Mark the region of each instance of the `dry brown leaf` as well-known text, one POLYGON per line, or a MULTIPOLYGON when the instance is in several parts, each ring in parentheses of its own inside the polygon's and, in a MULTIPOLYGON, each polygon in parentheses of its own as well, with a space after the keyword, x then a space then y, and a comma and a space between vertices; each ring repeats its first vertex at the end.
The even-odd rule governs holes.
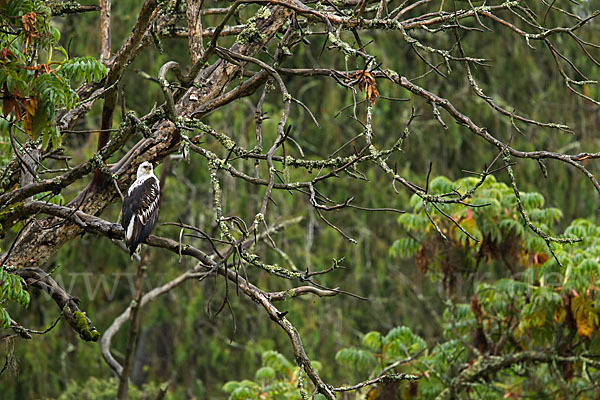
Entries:
POLYGON ((3 100, 2 105, 2 112, 4 117, 7 117, 13 111, 18 121, 21 117, 21 108, 19 100, 19 92, 11 93, 9 91, 5 84, 2 93, 3 100))
POLYGON ((28 135, 34 140, 33 133, 33 118, 35 115, 37 108, 37 99, 33 98, 29 98, 25 103, 25 107, 26 111, 24 121, 24 128, 28 135))
POLYGON ((30 12, 25 14, 21 17, 24 29, 28 37, 34 39, 40 36, 36 26, 37 20, 37 16, 35 12, 30 12))
POLYGON ((375 78, 371 73, 366 71, 362 71, 350 75, 350 78, 358 79, 359 90, 364 91, 367 99, 372 106, 375 102, 376 98, 379 97, 379 93, 376 87, 376 82, 375 78))
POLYGON ((15 101, 11 98, 5 98, 3 101, 2 108, 2 112, 4 117, 7 117, 13 110, 17 105, 15 101))
POLYGON ((26 47, 25 51, 27 51, 28 44, 32 42, 39 37, 39 33, 36 25, 37 23, 37 16, 35 12, 28 12, 21 17, 26 38, 26 47))

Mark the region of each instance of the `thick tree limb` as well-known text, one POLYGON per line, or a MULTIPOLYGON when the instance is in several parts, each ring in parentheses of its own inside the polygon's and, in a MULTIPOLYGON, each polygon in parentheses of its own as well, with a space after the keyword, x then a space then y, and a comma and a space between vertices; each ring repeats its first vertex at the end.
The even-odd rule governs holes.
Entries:
POLYGON ((202 15, 201 10, 204 0, 186 0, 186 14, 188 25, 188 38, 189 36, 188 44, 190 56, 193 64, 202 56, 204 49, 202 38, 203 40, 202 15))
MULTIPOLYGON (((68 223, 50 231, 42 229, 46 226, 51 226, 60 220, 49 218, 30 228, 15 246, 10 258, 6 261, 7 265, 22 266, 40 266, 57 251, 62 245, 82 231, 76 224, 68 223)), ((117 174, 119 185, 127 188, 134 178, 138 163, 148 160, 158 164, 164 157, 178 149, 180 141, 179 131, 173 123, 166 121, 153 127, 152 137, 142 140, 131 153, 126 155, 126 162, 118 162, 119 169, 112 172, 117 174)), ((190 88, 175 106, 178 117, 187 118, 200 106, 220 95, 223 89, 239 72, 242 67, 219 59, 216 63, 203 69, 195 80, 198 85, 190 88)), ((279 30, 291 14, 289 9, 281 7, 270 7, 269 17, 258 19, 255 24, 261 35, 260 40, 248 43, 235 43, 232 47, 232 51, 244 55, 254 54, 262 48, 279 30)), ((100 190, 86 190, 75 200, 79 210, 96 216, 119 197, 113 185, 106 185, 100 190)), ((113 66, 122 62, 124 56, 120 56, 123 50, 114 57, 113 66)), ((47 182, 48 189, 57 183, 47 182)), ((2 198, 6 195, 0 195, 0 204, 4 203, 2 198)), ((151 2, 145 2, 146 10, 151 2)), ((133 36, 137 37, 134 30, 133 36)))
POLYGON ((23 278, 28 288, 36 288, 50 295, 62 311, 65 319, 74 331, 78 333, 83 340, 90 341, 97 341, 100 335, 88 317, 78 306, 78 300, 65 291, 54 279, 45 272, 38 268, 21 268, 14 273, 23 278))
POLYGON ((101 10, 100 15, 101 48, 101 60, 106 61, 110 58, 111 52, 111 45, 112 41, 111 30, 111 23, 110 19, 111 15, 111 0, 100 0, 100 6, 101 10))
POLYGON ((76 14, 86 12, 96 11, 100 11, 100 7, 93 5, 82 5, 75 1, 70 0, 60 1, 56 0, 48 3, 51 10, 52 16, 59 16, 67 14, 76 14))
POLYGON ((134 125, 131 123, 123 128, 121 132, 115 135, 109 145, 101 150, 88 160, 73 168, 68 172, 60 176, 31 183, 20 188, 0 195, 0 207, 4 207, 9 204, 13 204, 21 201, 35 194, 47 191, 58 192, 89 173, 101 163, 121 148, 126 141, 130 138, 134 131, 134 125))
MULTIPOLYGON (((294 355, 299 366, 303 367, 319 391, 329 399, 334 400, 335 396, 330 387, 325 384, 313 368, 305 351, 299 334, 295 328, 285 317, 285 313, 280 312, 273 304, 270 295, 246 280, 235 271, 220 264, 200 250, 188 245, 183 246, 175 240, 151 235, 146 242, 149 246, 165 248, 176 254, 190 255, 200 261, 200 266, 206 269, 210 272, 215 271, 235 283, 242 292, 264 308, 272 320, 278 324, 288 335, 294 349, 294 355)), ((58 216, 74 222, 83 229, 103 234, 111 238, 123 238, 124 230, 120 224, 111 223, 100 218, 54 204, 35 201, 23 206, 31 209, 58 216)), ((131 306, 113 323, 114 327, 109 328, 109 337, 102 342, 103 355, 115 372, 121 373, 122 369, 110 354, 109 347, 111 338, 123 322, 127 320, 131 312, 131 306)), ((198 271, 194 270, 182 275, 175 280, 143 296, 140 302, 142 305, 187 279, 198 271)), ((301 293, 307 289, 299 288, 296 293, 301 293)), ((31 268, 22 269, 28 272, 31 268)), ((276 293, 274 297, 279 297, 276 293)))

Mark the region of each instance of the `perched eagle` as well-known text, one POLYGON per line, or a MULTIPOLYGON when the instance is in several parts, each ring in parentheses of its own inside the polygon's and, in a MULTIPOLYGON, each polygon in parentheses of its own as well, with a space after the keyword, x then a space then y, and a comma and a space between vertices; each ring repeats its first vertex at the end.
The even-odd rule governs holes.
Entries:
POLYGON ((160 186, 159 181, 153 173, 153 168, 152 164, 146 161, 139 165, 137 172, 137 178, 128 190, 123 202, 122 211, 122 225, 125 230, 125 242, 131 256, 135 253, 140 243, 144 242, 149 236, 154 226, 158 215, 160 191, 160 186))

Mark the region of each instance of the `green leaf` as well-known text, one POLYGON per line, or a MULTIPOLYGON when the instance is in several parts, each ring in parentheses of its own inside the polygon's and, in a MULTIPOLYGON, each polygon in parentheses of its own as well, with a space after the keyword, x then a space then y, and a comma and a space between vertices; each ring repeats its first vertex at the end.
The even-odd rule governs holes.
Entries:
POLYGON ((413 238, 408 237, 406 238, 402 238, 395 241, 392 245, 390 249, 390 255, 393 257, 408 257, 414 255, 418 251, 420 244, 413 238))
POLYGON ((349 367, 355 367, 361 370, 368 370, 373 368, 377 364, 377 360, 372 352, 356 348, 347 348, 341 350, 337 352, 335 358, 337 362, 344 366, 349 367))
POLYGON ((0 327, 1 325, 3 329, 8 329, 10 325, 10 317, 6 310, 4 308, 0 307, 0 327))
POLYGON ((283 355, 276 351, 271 351, 263 352, 262 357, 262 362, 264 366, 268 366, 279 372, 283 373, 287 373, 293 366, 283 355))
POLYGON ((259 369, 258 369, 255 374, 255 378, 261 380, 271 380, 275 378, 275 371, 273 368, 269 367, 263 367, 259 369))
POLYGON ((365 346, 371 350, 376 351, 380 351, 382 347, 382 337, 380 333, 376 331, 371 331, 363 336, 362 342, 365 346))
POLYGON ((80 81, 85 79, 89 81, 98 81, 102 79, 106 76, 107 72, 106 68, 104 64, 92 57, 81 57, 71 59, 65 62, 60 69, 61 74, 68 79, 72 79, 73 78, 80 81))
POLYGON ((236 381, 229 381, 223 385, 222 390, 223 391, 227 393, 231 393, 235 390, 240 386, 240 383, 236 381))

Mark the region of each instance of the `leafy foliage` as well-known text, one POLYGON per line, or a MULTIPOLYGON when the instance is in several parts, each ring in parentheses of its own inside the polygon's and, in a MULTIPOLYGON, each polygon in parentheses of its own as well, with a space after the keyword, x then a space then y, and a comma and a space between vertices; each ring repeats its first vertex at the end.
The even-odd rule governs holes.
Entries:
MULTIPOLYGON (((598 315, 596 311, 595 283, 600 271, 597 257, 600 250, 600 230, 596 225, 585 219, 576 219, 565 229, 564 236, 583 240, 574 244, 552 244, 556 259, 550 252, 543 239, 527 227, 517 209, 517 203, 512 189, 492 177, 488 177, 470 201, 471 205, 487 205, 474 209, 459 207, 453 204, 440 206, 445 213, 453 217, 466 230, 479 239, 480 243, 473 243, 471 239, 436 210, 431 211, 432 217, 449 239, 448 243, 443 242, 432 227, 417 226, 412 222, 418 218, 423 219, 424 210, 421 203, 412 198, 413 213, 402 215, 398 221, 407 230, 420 239, 420 245, 405 246, 402 241, 396 242, 390 251, 392 255, 405 256, 415 255, 417 264, 425 271, 441 267, 442 273, 446 275, 457 271, 450 263, 448 254, 458 255, 466 261, 477 260, 470 268, 458 270, 463 273, 474 272, 481 260, 485 259, 489 265, 499 261, 512 272, 524 267, 523 273, 491 283, 481 283, 474 293, 481 298, 482 312, 486 315, 495 315, 498 323, 511 315, 506 308, 520 312, 517 332, 521 336, 527 332, 531 334, 535 344, 550 344, 553 339, 557 325, 564 321, 565 315, 570 314, 577 325, 577 335, 591 338, 598 325, 598 315)), ((548 232, 562 216, 561 210, 554 208, 544 208, 545 199, 540 193, 521 193, 522 204, 533 223, 548 232)), ((478 181, 472 178, 462 179, 453 183, 445 178, 436 178, 431 183, 432 194, 441 194, 455 189, 465 191, 478 181)), ((505 321, 500 327, 507 328, 505 321)))
MULTIPOLYGON (((2 114, 12 123, 16 123, 33 141, 43 136, 44 148, 51 139, 54 149, 61 144, 61 136, 54 121, 58 110, 72 108, 77 104, 78 95, 71 83, 99 81, 107 74, 105 66, 92 57, 86 57, 70 59, 65 49, 59 45, 60 33, 50 22, 50 12, 43 0, 10 0, 4 5, 0 20, 9 30, 0 32, 0 89, 2 93, 2 114)), ((7 135, 7 128, 3 127, 2 134, 7 135)))
MULTIPOLYGON (((277 400, 304 400, 299 387, 308 379, 304 371, 300 372, 300 369, 289 361, 281 354, 275 351, 270 350, 262 354, 262 367, 256 371, 254 380, 230 381, 223 385, 222 390, 229 395, 230 400, 270 399, 277 400)), ((314 361, 312 366, 318 371, 321 367, 321 363, 314 361)), ((321 400, 325 398, 321 394, 317 394, 315 398, 321 400)))
POLYGON ((22 278, 18 276, 1 269, 0 272, 0 327, 5 329, 9 327, 10 323, 10 317, 8 313, 2 305, 8 302, 14 301, 24 307, 29 306, 30 297, 29 293, 24 288, 25 283, 22 278))
MULTIPOLYGON (((487 270, 501 275, 500 279, 492 282, 483 281, 476 284, 469 303, 447 302, 443 315, 444 337, 447 341, 434 346, 399 370, 406 371, 424 371, 418 385, 422 398, 434 398, 445 390, 457 365, 481 361, 475 357, 479 354, 503 357, 520 351, 550 349, 559 356, 593 354, 600 350, 598 278, 600 274, 598 255, 600 250, 600 228, 587 219, 575 219, 565 230, 563 236, 583 239, 573 244, 552 243, 553 255, 544 241, 527 226, 518 210, 515 196, 511 188, 490 176, 467 202, 485 207, 465 208, 452 204, 439 206, 480 242, 475 243, 438 210, 430 210, 430 216, 448 238, 445 242, 426 217, 422 202, 415 195, 411 200, 413 212, 401 216, 397 221, 411 236, 411 242, 404 238, 396 241, 389 251, 394 257, 414 257, 423 274, 443 276, 448 290, 454 290, 453 283, 461 279, 478 279, 475 275, 483 260, 487 270)), ((585 364, 564 360, 558 370, 565 383, 556 383, 549 378, 546 366, 527 366, 529 379, 543 383, 543 391, 548 395, 559 389, 574 395, 585 383, 585 377, 579 374, 585 364)), ((558 208, 544 208, 545 200, 540 193, 520 193, 525 212, 535 225, 549 232, 563 215, 558 208)), ((478 393, 484 398, 495 398, 499 390, 503 390, 505 396, 528 393, 529 388, 517 371, 525 366, 519 363, 519 368, 511 369, 494 378, 494 384, 476 385, 478 393)), ((441 194, 456 190, 463 193, 477 183, 478 179, 468 178, 454 182, 442 177, 432 180, 430 187, 432 194, 441 194)), ((380 335, 372 332, 366 335, 362 343, 371 349, 380 342, 380 335)), ((382 368, 395 362, 391 358, 370 373, 379 374, 382 368)))
MULTIPOLYGON (((114 400, 117 396, 118 382, 113 378, 104 380, 95 378, 91 378, 85 382, 69 382, 65 390, 56 400, 114 400)), ((147 384, 140 388, 130 384, 128 392, 128 398, 132 400, 156 399, 161 388, 151 384, 147 384)), ((167 392, 164 399, 173 399, 174 397, 167 392)))
MULTIPOLYGON (((433 220, 450 241, 445 242, 428 219, 422 202, 416 194, 412 196, 410 202, 412 212, 401 215, 397 221, 409 235, 395 241, 390 250, 392 256, 406 257, 417 255, 416 262, 424 272, 429 269, 440 270, 447 275, 452 273, 456 267, 448 265, 449 259, 440 256, 451 251, 455 257, 476 261, 467 264, 466 268, 474 270, 482 259, 490 260, 503 260, 511 269, 513 264, 527 264, 528 256, 537 264, 541 264, 550 257, 544 240, 526 226, 523 218, 519 211, 513 189, 489 175, 467 202, 474 207, 467 207, 455 203, 438 205, 439 209, 429 206, 429 212, 433 220), (451 218, 479 242, 475 242, 453 222, 449 220, 447 216, 451 218)), ((524 209, 534 225, 549 232, 562 216, 562 212, 556 208, 544 208, 544 198, 541 194, 522 192, 521 199, 524 209)), ((455 190, 462 194, 480 182, 478 178, 464 178, 453 182, 441 176, 433 179, 430 184, 430 194, 441 195, 455 190)))

